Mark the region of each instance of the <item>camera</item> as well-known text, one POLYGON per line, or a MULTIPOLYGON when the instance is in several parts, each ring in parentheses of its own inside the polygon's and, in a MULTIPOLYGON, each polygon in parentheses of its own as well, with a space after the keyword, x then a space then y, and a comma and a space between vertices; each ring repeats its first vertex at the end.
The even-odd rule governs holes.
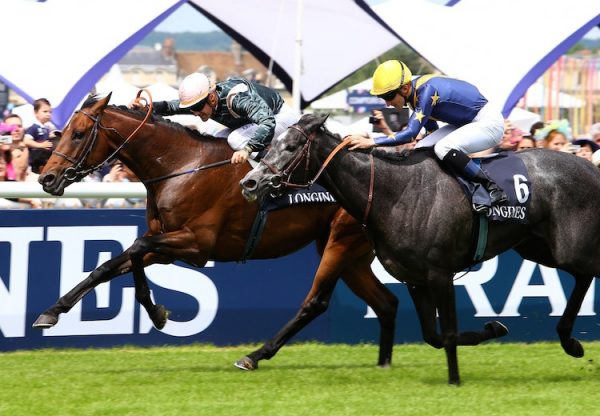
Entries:
MULTIPOLYGON (((394 108, 386 107, 379 109, 380 110, 386 123, 391 130, 395 132, 401 130, 403 125, 408 121, 409 115, 409 111, 407 107, 405 107, 400 110, 394 108)), ((371 124, 377 124, 377 119, 373 116, 369 117, 369 121, 371 124)), ((375 125, 374 125, 373 130, 375 132, 382 132, 382 129, 375 125)))
POLYGON ((10 135, 0 135, 0 144, 12 144, 13 142, 12 136, 10 135))
POLYGON ((6 135, 7 133, 11 133, 19 128, 19 126, 15 125, 10 125, 5 123, 1 123, 0 121, 0 134, 2 135, 6 135))

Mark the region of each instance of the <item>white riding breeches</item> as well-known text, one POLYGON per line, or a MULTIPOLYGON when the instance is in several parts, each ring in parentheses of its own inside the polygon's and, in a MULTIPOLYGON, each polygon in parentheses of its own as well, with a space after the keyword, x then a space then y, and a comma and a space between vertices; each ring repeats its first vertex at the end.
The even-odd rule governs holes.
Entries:
MULTIPOLYGON (((215 137, 227 138, 227 140, 232 149, 236 151, 242 149, 254 135, 259 126, 259 125, 250 123, 233 130, 226 128, 218 132, 215 137)), ((285 104, 284 104, 275 116, 276 127, 275 127, 274 140, 287 130, 288 127, 298 122, 300 115, 295 112, 292 108, 285 104)))
POLYGON ((497 146, 500 142, 502 138, 504 130, 504 119, 500 111, 488 103, 480 110, 472 122, 461 127, 457 127, 449 125, 444 126, 429 135, 430 139, 435 140, 435 135, 439 135, 446 136, 438 140, 434 147, 435 154, 441 161, 451 149, 459 150, 467 154, 482 151, 497 146))

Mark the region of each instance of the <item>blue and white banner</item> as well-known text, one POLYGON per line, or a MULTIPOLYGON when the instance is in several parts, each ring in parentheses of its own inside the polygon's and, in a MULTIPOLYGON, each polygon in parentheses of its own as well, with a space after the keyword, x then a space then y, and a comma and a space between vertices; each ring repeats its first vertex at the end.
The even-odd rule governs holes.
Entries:
MULTIPOLYGON (((146 230, 144 210, 12 210, 0 212, 0 350, 9 350, 48 347, 82 347, 132 344, 143 345, 181 344, 203 342, 221 345, 263 341, 273 336, 296 312, 309 289, 319 261, 314 245, 280 259, 250 261, 245 264, 212 262, 200 270, 181 263, 152 266, 146 269, 154 300, 171 311, 170 320, 161 332, 153 327, 145 311, 135 300, 132 275, 127 274, 97 287, 69 312, 61 315, 59 323, 52 329, 41 331, 30 327, 37 317, 102 263, 126 249, 146 230)), ((496 319, 506 324, 511 331, 505 341, 556 340, 555 327, 573 283, 570 275, 523 260, 512 251, 486 262, 481 268, 455 280, 460 330, 481 329, 486 321, 496 319)), ((336 288, 329 310, 303 330, 294 340, 318 340, 324 342, 378 342, 379 326, 370 309, 341 282, 336 288)), ((400 300, 396 337, 396 342, 421 342, 420 329, 412 303, 405 287, 390 277, 376 260, 373 266, 377 275, 400 300)), ((596 280, 584 302, 573 334, 580 339, 600 339, 600 323, 597 315, 600 305, 595 289, 596 280)))

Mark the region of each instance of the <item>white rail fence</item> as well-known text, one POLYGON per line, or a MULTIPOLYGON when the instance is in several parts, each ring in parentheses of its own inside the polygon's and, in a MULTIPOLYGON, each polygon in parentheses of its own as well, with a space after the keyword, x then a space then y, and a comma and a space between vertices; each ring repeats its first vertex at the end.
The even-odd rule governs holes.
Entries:
POLYGON ((136 182, 108 183, 96 183, 92 182, 78 183, 74 183, 65 189, 63 197, 57 197, 49 194, 44 191, 39 183, 35 182, 0 182, 0 198, 38 198, 42 199, 47 198, 96 198, 100 199, 109 198, 146 198, 146 189, 142 183, 136 182))

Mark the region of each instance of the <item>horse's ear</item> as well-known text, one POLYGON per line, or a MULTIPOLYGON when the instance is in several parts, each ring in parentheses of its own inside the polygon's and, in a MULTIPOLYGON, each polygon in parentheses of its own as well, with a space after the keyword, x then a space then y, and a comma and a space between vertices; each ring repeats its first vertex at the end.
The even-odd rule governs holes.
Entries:
POLYGON ((313 131, 319 128, 324 125, 330 114, 322 114, 324 115, 316 114, 310 114, 302 117, 302 120, 306 121, 305 127, 306 131, 313 131))
POLYGON ((329 113, 325 113, 327 114, 317 115, 317 119, 319 120, 319 127, 323 126, 327 120, 330 114, 329 113))
POLYGON ((99 111, 105 108, 108 104, 110 100, 112 93, 113 92, 110 92, 104 97, 100 99, 94 104, 92 108, 99 111))

